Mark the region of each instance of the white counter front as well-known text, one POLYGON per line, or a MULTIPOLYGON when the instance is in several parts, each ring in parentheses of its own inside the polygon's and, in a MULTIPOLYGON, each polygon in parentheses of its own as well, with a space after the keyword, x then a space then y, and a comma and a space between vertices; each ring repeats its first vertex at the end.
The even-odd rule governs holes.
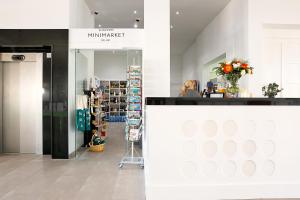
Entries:
POLYGON ((144 145, 146 192, 147 200, 198 200, 223 199, 284 198, 300 198, 300 106, 288 105, 275 106, 271 105, 194 105, 146 105, 146 119, 144 145))

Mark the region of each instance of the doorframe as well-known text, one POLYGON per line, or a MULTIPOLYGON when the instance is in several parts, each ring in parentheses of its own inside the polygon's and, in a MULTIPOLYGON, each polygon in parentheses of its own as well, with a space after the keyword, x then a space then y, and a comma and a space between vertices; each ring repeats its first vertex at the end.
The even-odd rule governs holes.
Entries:
MULTIPOLYGON (((287 47, 288 42, 292 40, 300 40, 300 35, 299 37, 300 30, 300 26, 298 25, 265 25, 264 28, 264 35, 263 40, 269 39, 278 40, 281 44, 281 64, 280 62, 281 68, 281 76, 280 74, 281 83, 280 83, 282 88, 286 88, 287 81, 286 80, 286 61, 285 63, 286 58, 285 51, 287 47), (290 31, 294 30, 293 31, 293 32, 290 31)), ((284 97, 285 95, 285 90, 283 90, 279 95, 280 97, 284 97)))

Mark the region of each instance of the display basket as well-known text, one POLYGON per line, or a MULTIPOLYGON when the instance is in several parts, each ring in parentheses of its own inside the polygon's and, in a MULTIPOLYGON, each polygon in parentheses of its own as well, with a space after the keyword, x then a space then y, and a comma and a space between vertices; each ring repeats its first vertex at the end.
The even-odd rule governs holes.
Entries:
POLYGON ((104 150, 105 144, 93 145, 90 141, 89 146, 90 144, 89 151, 94 152, 103 152, 104 150))

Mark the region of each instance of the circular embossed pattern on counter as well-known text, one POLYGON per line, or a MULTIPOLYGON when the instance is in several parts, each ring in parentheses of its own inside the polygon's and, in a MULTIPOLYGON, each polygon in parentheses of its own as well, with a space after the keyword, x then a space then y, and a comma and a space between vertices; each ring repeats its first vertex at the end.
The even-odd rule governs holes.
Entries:
POLYGON ((196 142, 192 141, 186 141, 182 143, 182 150, 185 156, 194 156, 197 152, 197 146, 196 142))
POLYGON ((254 161, 248 160, 249 161, 245 161, 242 167, 242 171, 244 175, 250 177, 254 175, 256 171, 256 165, 254 161))
POLYGON ((277 130, 276 123, 272 120, 268 120, 264 122, 262 126, 262 130, 265 136, 266 137, 271 138, 269 137, 274 137, 276 134, 276 128, 277 130))
POLYGON ((276 148, 275 143, 273 141, 269 140, 268 140, 264 142, 263 147, 263 152, 265 156, 273 156, 275 154, 276 148))
POLYGON ((225 121, 223 125, 223 131, 226 136, 231 137, 235 136, 238 130, 238 126, 236 122, 232 120, 227 120, 229 121, 225 121))
POLYGON ((264 162, 263 167, 263 172, 268 176, 272 176, 274 174, 275 170, 275 164, 272 160, 268 160, 264 162))
POLYGON ((196 176, 197 176, 198 171, 198 167, 196 163, 190 161, 186 161, 188 162, 183 163, 182 170, 183 176, 187 178, 192 178, 196 176))
POLYGON ((243 145, 243 150, 244 154, 248 157, 251 157, 256 153, 257 149, 255 141, 251 140, 247 140, 249 141, 245 141, 243 145))
POLYGON ((248 120, 250 121, 246 121, 245 124, 245 129, 244 127, 243 132, 245 136, 245 137, 250 138, 254 136, 256 132, 257 128, 256 122, 253 120, 248 120))
POLYGON ((203 145, 203 152, 205 156, 210 158, 215 156, 218 150, 218 148, 217 144, 213 141, 207 141, 209 142, 205 142, 203 145))
POLYGON ((205 163, 204 161, 202 168, 203 168, 203 172, 206 176, 211 177, 215 175, 216 175, 218 168, 218 166, 216 162, 212 161, 206 161, 205 163))
POLYGON ((188 138, 194 137, 196 134, 198 130, 198 127, 195 121, 190 120, 185 122, 184 122, 181 129, 184 136, 188 138))
POLYGON ((223 148, 223 152, 226 156, 230 157, 234 156, 237 152, 237 145, 235 141, 231 140, 227 141, 224 144, 223 148))
POLYGON ((222 170, 224 175, 228 177, 233 177, 237 172, 237 164, 233 161, 225 161, 223 164, 222 170))
POLYGON ((203 126, 203 130, 206 137, 211 138, 216 136, 217 135, 218 127, 217 123, 215 121, 211 120, 208 120, 204 122, 203 126))

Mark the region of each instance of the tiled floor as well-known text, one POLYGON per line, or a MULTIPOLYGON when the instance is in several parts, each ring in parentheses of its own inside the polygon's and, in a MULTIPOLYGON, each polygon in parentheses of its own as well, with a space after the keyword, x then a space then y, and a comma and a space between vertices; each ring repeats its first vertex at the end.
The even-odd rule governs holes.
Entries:
POLYGON ((118 169, 118 163, 125 152, 124 148, 125 144, 124 140, 123 127, 121 124, 111 124, 109 131, 110 135, 106 145, 106 149, 104 153, 98 153, 84 152, 78 159, 66 160, 52 160, 49 156, 25 155, 0 155, 0 200, 79 200, 145 200, 144 189, 144 178, 142 169, 135 166, 126 166, 122 169, 118 169))

